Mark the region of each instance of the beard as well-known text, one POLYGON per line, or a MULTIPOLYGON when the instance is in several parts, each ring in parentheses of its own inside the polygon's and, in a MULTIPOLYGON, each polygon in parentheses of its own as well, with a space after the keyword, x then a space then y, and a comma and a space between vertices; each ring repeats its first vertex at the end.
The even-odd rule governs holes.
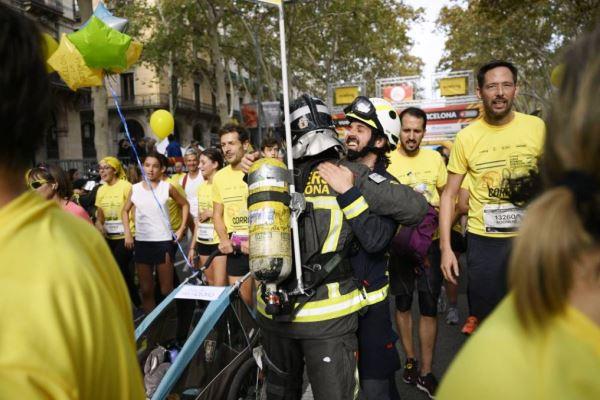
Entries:
POLYGON ((353 161, 364 157, 370 153, 373 149, 369 146, 368 145, 363 148, 363 149, 359 151, 348 149, 347 150, 347 154, 346 156, 348 160, 353 161))
POLYGON ((406 154, 412 155, 419 151, 421 142, 420 141, 416 141, 416 145, 415 145, 414 149, 408 149, 408 147, 404 145, 405 144, 401 142, 400 144, 404 150, 406 154))
POLYGON ((502 111, 495 111, 493 107, 493 102, 498 99, 491 99, 493 100, 483 102, 485 114, 487 117, 494 121, 498 121, 504 118, 509 115, 512 110, 513 106, 513 101, 509 99, 502 99, 506 101, 506 108, 502 111))

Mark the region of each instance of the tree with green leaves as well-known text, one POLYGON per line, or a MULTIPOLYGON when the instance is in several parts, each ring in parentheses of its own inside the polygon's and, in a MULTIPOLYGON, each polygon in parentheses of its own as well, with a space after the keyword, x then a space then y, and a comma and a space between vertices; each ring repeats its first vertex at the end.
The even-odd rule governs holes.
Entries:
POLYGON ((469 0, 465 8, 462 2, 456 1, 453 5, 442 8, 437 25, 447 36, 444 55, 438 67, 442 70, 476 70, 479 66, 492 59, 505 59, 513 62, 519 69, 520 96, 517 100, 517 106, 522 112, 546 111, 552 91, 550 75, 557 62, 557 57, 565 47, 581 34, 600 24, 600 0, 535 0, 526 2, 515 0, 469 0))
MULTIPOLYGON (((142 60, 159 72, 170 68, 173 75, 181 81, 197 74, 209 82, 217 103, 217 110, 222 122, 232 115, 227 108, 227 85, 232 99, 242 89, 255 96, 260 89, 263 100, 279 100, 281 72, 280 66, 278 12, 276 8, 241 0, 174 0, 138 1, 114 0, 118 13, 130 19, 130 34, 141 39, 144 45, 142 60), (250 76, 249 82, 242 78, 242 70, 250 76), (263 88, 256 85, 260 74, 263 88), (232 71, 231 64, 237 66, 237 71, 232 71)), ((304 0, 285 4, 288 58, 291 86, 324 97, 328 83, 358 80, 366 80, 372 93, 375 78, 420 73, 422 61, 410 55, 411 41, 407 34, 410 24, 419 22, 421 11, 394 0, 304 0)))
POLYGON ((419 23, 422 10, 413 8, 400 1, 390 0, 316 0, 292 3, 287 7, 288 47, 290 63, 290 73, 293 85, 304 90, 323 95, 329 83, 366 80, 368 93, 374 93, 375 79, 388 77, 419 74, 422 67, 422 61, 410 54, 412 42, 408 35, 409 25, 419 23))

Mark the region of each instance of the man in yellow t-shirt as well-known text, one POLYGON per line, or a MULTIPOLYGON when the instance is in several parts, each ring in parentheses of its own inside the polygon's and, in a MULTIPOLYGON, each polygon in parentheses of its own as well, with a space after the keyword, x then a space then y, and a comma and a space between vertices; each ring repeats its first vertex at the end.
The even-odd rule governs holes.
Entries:
MULTIPOLYGON (((248 245, 248 212, 247 207, 248 189, 240 163, 248 148, 249 138, 247 131, 242 127, 235 125, 229 124, 222 127, 219 132, 222 151, 228 165, 216 173, 213 179, 212 190, 214 227, 219 237, 219 249, 223 254, 227 254, 227 272, 230 285, 249 272, 248 245), (240 246, 241 253, 234 253, 234 246, 240 246)), ((241 297, 249 306, 252 302, 252 282, 249 278, 240 289, 241 297)))
MULTIPOLYGON (((395 316, 403 348, 407 358, 403 373, 403 380, 409 384, 416 384, 418 388, 433 396, 437 386, 437 380, 432 373, 433 352, 437 331, 437 304, 443 280, 440 268, 440 254, 437 234, 434 234, 432 243, 428 251, 425 269, 416 263, 413 257, 399 255, 392 250, 390 261, 390 280, 392 291, 395 296, 396 310, 395 316), (421 345, 421 368, 419 369, 413 340, 411 307, 415 285, 418 290, 420 315, 418 331, 421 345)), ((424 196, 429 204, 436 208, 439 207, 439 195, 446 184, 447 174, 444 161, 437 151, 419 147, 426 132, 427 115, 420 108, 408 107, 400 113, 401 130, 400 135, 400 145, 397 150, 389 153, 390 161, 387 171, 401 183, 409 186, 424 196)))
POLYGON ((471 334, 480 321, 488 315, 506 294, 506 267, 512 239, 516 234, 524 211, 508 201, 508 180, 527 175, 530 171, 535 169, 542 150, 545 133, 545 125, 541 119, 516 112, 512 109, 514 99, 518 92, 517 81, 517 70, 511 63, 503 61, 492 61, 479 68, 477 93, 483 102, 484 114, 482 119, 476 121, 458 133, 452 150, 448 167, 449 173, 448 182, 441 198, 440 225, 442 260, 442 270, 446 279, 455 282, 458 275, 458 264, 450 243, 450 233, 456 197, 465 174, 469 177, 468 245, 467 250, 468 276, 468 296, 471 316, 467 321, 462 333, 471 334))
MULTIPOLYGON (((44 58, 43 39, 34 22, 0 3, 0 27, 10 35, 0 35, 0 53, 12 55, 0 58, 0 119, 4 124, 0 149, 0 275, 0 319, 3 323, 0 332, 0 399, 144 399, 145 395, 135 349, 132 314, 128 293, 118 268, 101 234, 89 224, 61 210, 55 202, 42 199, 36 192, 27 189, 23 178, 26 170, 45 134, 45 126, 52 107, 52 95, 44 58)), ((38 180, 37 185, 49 184, 38 180)))

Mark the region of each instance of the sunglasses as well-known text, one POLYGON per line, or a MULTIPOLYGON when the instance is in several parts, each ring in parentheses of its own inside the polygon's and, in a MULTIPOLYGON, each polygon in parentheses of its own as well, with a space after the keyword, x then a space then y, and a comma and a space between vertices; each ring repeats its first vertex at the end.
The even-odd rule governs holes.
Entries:
POLYGON ((367 97, 363 96, 358 96, 350 105, 344 108, 344 113, 347 114, 351 113, 362 119, 372 121, 381 132, 385 132, 384 131, 377 117, 375 106, 372 103, 367 97))
POLYGON ((30 188, 34 189, 34 190, 39 188, 43 185, 50 182, 44 179, 38 179, 40 180, 35 180, 30 182, 29 185, 30 188))

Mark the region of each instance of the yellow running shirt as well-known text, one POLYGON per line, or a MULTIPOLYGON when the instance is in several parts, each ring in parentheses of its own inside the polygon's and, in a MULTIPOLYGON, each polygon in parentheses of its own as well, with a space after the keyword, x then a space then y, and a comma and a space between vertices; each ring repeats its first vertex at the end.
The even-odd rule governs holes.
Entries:
POLYGON ((0 318, 3 322, 0 331, 0 399, 49 399, 60 400, 83 399, 146 399, 135 347, 131 305, 124 281, 104 239, 95 228, 88 223, 61 210, 54 201, 45 201, 34 192, 26 192, 0 209, 0 294, 0 318))
POLYGON ((479 399, 494 400, 517 399, 569 400, 600 399, 600 327, 575 308, 568 306, 564 313, 550 321, 544 332, 525 332, 518 321, 513 296, 509 295, 485 321, 463 347, 446 373, 436 394, 436 399, 461 400, 479 399))
MULTIPOLYGON (((182 210, 180 206, 169 196, 167 203, 171 228, 173 231, 177 231, 181 227, 182 219, 182 210)), ((178 175, 174 175, 167 180, 178 192, 183 198, 186 198, 185 192, 178 182, 178 175)))
MULTIPOLYGON (((127 181, 119 179, 116 183, 112 185, 104 184, 99 188, 96 195, 95 206, 102 210, 105 219, 104 228, 108 238, 115 240, 124 238, 124 230, 121 215, 122 209, 131 191, 132 184, 127 181)), ((130 217, 130 228, 134 234, 134 221, 130 217)))
MULTIPOLYGON (((205 244, 218 244, 220 241, 217 233, 214 228, 212 217, 211 219, 205 221, 198 224, 198 231, 197 242, 205 244)), ((198 216, 202 212, 208 210, 213 211, 213 200, 212 195, 213 191, 212 184, 206 181, 205 181, 198 187, 198 216)))
POLYGON ((397 179, 401 183, 409 186, 418 192, 423 194, 427 200, 429 204, 437 208, 440 201, 438 190, 443 188, 447 180, 447 173, 445 164, 440 154, 436 151, 422 147, 416 155, 412 157, 403 155, 397 150, 389 153, 390 161, 387 171, 397 179))
POLYGON ((213 178, 212 193, 213 202, 224 204, 224 220, 228 233, 236 232, 244 235, 248 235, 248 212, 247 207, 248 189, 247 184, 243 181, 244 173, 240 170, 233 170, 230 165, 218 171, 213 178))
POLYGON ((503 126, 490 126, 483 118, 476 121, 458 133, 449 160, 448 171, 458 174, 468 175, 470 179, 469 186, 470 198, 469 202, 468 231, 475 234, 491 237, 510 237, 515 235, 523 215, 523 210, 506 201, 506 179, 527 175, 530 169, 534 169, 541 154, 545 135, 545 126, 543 121, 536 117, 515 112, 514 120, 503 126))

